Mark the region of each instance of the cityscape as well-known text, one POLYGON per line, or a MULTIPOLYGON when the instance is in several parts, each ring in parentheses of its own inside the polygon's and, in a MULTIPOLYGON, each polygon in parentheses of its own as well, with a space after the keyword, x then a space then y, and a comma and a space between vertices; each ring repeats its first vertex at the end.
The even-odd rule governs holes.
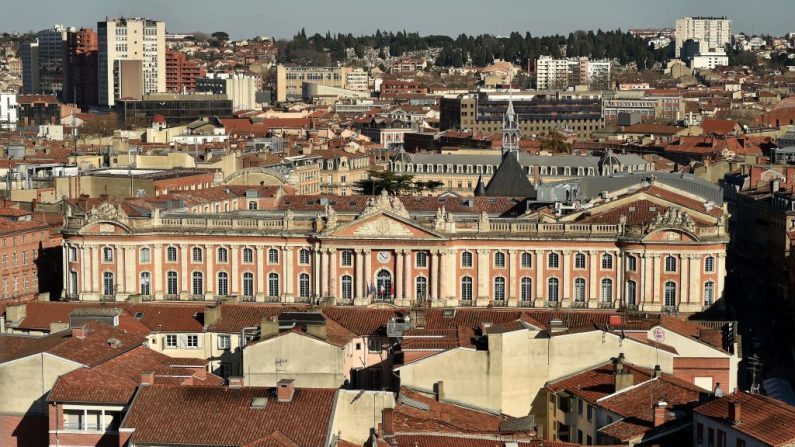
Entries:
MULTIPOLYGON (((491 33, 469 1, 422 6, 408 2, 371 4, 345 22, 311 1, 300 15, 285 13, 286 5, 235 3, 227 7, 268 21, 259 27, 197 4, 191 12, 143 1, 131 16, 77 4, 30 13, 39 6, 4 7, 0 28, 0 447, 546 447, 606 446, 795 447, 795 33, 780 29, 793 5, 762 10, 777 17, 760 24, 755 4, 670 5, 665 15, 615 12, 595 14, 590 28, 581 28, 594 4, 548 15, 549 23, 491 33), (59 25, 47 20, 63 12, 59 25)), ((506 1, 498 0, 493 10, 512 23, 506 1)))

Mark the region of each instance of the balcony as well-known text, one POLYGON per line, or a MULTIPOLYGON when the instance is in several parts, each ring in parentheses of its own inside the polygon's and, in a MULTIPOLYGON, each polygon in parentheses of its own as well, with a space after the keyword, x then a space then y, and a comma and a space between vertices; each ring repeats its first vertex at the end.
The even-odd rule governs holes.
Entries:
POLYGON ((270 303, 277 303, 281 302, 281 298, 278 296, 266 296, 264 300, 265 302, 270 303))
POLYGON ((103 302, 115 302, 116 300, 116 295, 101 295, 99 300, 103 302))
POLYGON ((241 296, 240 299, 243 302, 255 302, 255 296, 249 296, 243 295, 245 296, 241 296))
POLYGON ((148 295, 140 295, 140 298, 142 302, 151 301, 155 300, 153 295, 146 294, 148 295))
POLYGON ((508 303, 507 304, 507 300, 499 300, 495 299, 494 301, 493 299, 493 307, 507 307, 508 303))
POLYGON ((471 307, 475 305, 475 301, 471 299, 463 299, 459 301, 459 305, 462 307, 471 307))
POLYGON ((575 301, 571 303, 570 307, 573 308, 587 308, 587 302, 583 301, 575 301))
POLYGON ((523 301, 519 301, 518 303, 518 307, 528 307, 526 308, 534 307, 534 302, 531 300, 525 300, 523 301))
POLYGON ((560 302, 558 301, 547 301, 546 303, 546 307, 551 308, 556 308, 560 306, 560 302))
POLYGON ((180 298, 178 294, 167 294, 165 295, 164 296, 164 300, 171 301, 179 301, 180 298))
POLYGON ((299 296, 295 297, 295 302, 298 303, 309 303, 311 302, 311 298, 308 296, 299 296))
POLYGON ((196 301, 204 301, 205 299, 205 295, 201 294, 191 294, 193 295, 189 295, 189 300, 196 301))
POLYGON ((612 302, 607 301, 603 301, 598 303, 598 308, 601 309, 610 309, 614 308, 614 306, 612 302))

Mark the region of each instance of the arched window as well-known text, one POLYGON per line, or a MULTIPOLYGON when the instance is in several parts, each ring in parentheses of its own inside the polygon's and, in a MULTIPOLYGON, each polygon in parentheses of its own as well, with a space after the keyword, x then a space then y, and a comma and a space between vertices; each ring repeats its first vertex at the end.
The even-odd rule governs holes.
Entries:
POLYGON ((494 266, 497 268, 504 268, 506 264, 506 260, 505 255, 503 252, 496 252, 494 255, 494 266))
POLYGON ((713 304, 715 296, 715 283, 712 281, 707 281, 704 286, 704 304, 708 306, 713 304))
POLYGON ((198 247, 193 247, 192 252, 192 259, 194 263, 201 263, 203 258, 202 248, 198 247))
POLYGON ((423 301, 427 299, 427 278, 423 276, 418 276, 415 281, 415 287, 416 299, 419 301, 423 301))
POLYGON ((559 280, 556 278, 548 278, 548 301, 553 302, 557 302, 559 298, 559 280))
POLYGON ((676 284, 671 281, 667 281, 664 286, 664 305, 671 307, 676 306, 676 284))
POLYGON ((167 249, 166 254, 167 262, 177 262, 177 248, 173 246, 168 246, 167 249))
POLYGON ((150 288, 151 280, 151 276, 149 272, 141 272, 140 277, 140 294, 146 296, 151 295, 151 286, 150 288))
POLYGON ((577 253, 574 260, 575 262, 574 268, 577 269, 585 269, 586 267, 586 258, 585 254, 581 253, 577 253))
POLYGON ((167 281, 166 290, 168 295, 178 295, 178 275, 176 271, 167 271, 167 281))
POLYGON ((493 294, 494 300, 501 301, 505 300, 505 278, 501 277, 495 277, 494 280, 494 285, 493 283, 494 289, 493 294))
POLYGON ((605 270, 612 270, 613 266, 613 258, 611 254, 603 254, 602 259, 602 269, 605 270))
POLYGON ((151 260, 151 252, 150 248, 145 247, 140 249, 139 256, 140 263, 149 263, 151 260))
POLYGON ((527 252, 523 252, 521 255, 521 267, 524 268, 531 268, 532 266, 532 257, 531 253, 527 252))
POLYGON ((192 273, 192 295, 203 295, 204 292, 203 273, 197 271, 192 273))
POLYGON ((473 279, 469 276, 464 276, 461 280, 461 296, 462 300, 473 300, 473 279))
POLYGON ((551 268, 555 269, 559 268, 559 255, 556 253, 550 253, 548 256, 548 267, 551 268))
POLYGON ((103 247, 103 262, 113 262, 113 249, 110 247, 103 247))
POLYGON ((388 270, 382 269, 377 273, 376 278, 376 298, 382 300, 388 300, 392 295, 392 275, 388 270))
POLYGON ((248 209, 251 210, 256 210, 258 209, 258 205, 256 201, 249 201, 248 205, 248 209))
POLYGON ((228 250, 223 247, 219 247, 217 251, 217 262, 222 263, 227 263, 228 261, 228 250))
POLYGON ((273 248, 272 248, 268 250, 268 263, 273 264, 277 264, 279 261, 279 254, 277 249, 273 248))
POLYGON ((279 297, 279 276, 276 272, 272 272, 268 274, 268 297, 279 297))
POLYGON ((668 272, 676 272, 677 266, 677 261, 675 257, 671 256, 667 256, 665 259, 665 271, 668 272))
POLYGON ((243 249, 242 253, 242 257, 243 263, 252 264, 254 261, 254 253, 253 249, 247 247, 243 249))
POLYGON ((637 261, 636 257, 627 254, 626 259, 626 270, 629 271, 633 272, 637 270, 637 261))
POLYGON ((221 296, 225 296, 229 294, 228 283, 228 274, 225 272, 218 272, 217 277, 217 294, 221 296))
POLYGON ((627 283, 627 288, 626 303, 633 306, 637 304, 637 285, 635 281, 629 280, 627 283))
POLYGON ((303 248, 299 250, 299 264, 304 265, 309 265, 310 263, 310 251, 307 249, 303 248))
MULTIPOLYGON (((114 273, 105 271, 103 274, 103 295, 108 296, 114 295, 115 290, 114 277, 114 273)), ((16 278, 15 279, 16 282, 16 278)))
POLYGON ((601 301, 604 303, 608 303, 612 302, 613 295, 612 292, 612 280, 608 278, 601 279, 601 301))
POLYGON ((583 278, 576 278, 574 284, 574 302, 585 302, 586 292, 586 280, 583 278))
POLYGON ((472 253, 468 251, 464 251, 461 255, 461 266, 464 268, 471 268, 473 265, 473 257, 472 253))
POLYGON ((298 278, 299 292, 299 297, 305 298, 309 298, 310 294, 310 277, 308 273, 300 273, 298 278))
POLYGON ((713 256, 709 256, 705 258, 705 272, 710 273, 714 272, 715 270, 715 259, 713 256))
POLYGON ((532 279, 528 277, 522 277, 520 281, 520 301, 527 302, 532 300, 532 279))
POLYGON ((254 297, 254 274, 250 272, 243 272, 243 296, 248 297, 254 297))
MULTIPOLYGON (((345 300, 353 300, 353 283, 351 275, 343 275, 341 279, 341 298, 345 300)), ((308 280, 308 274, 307 277, 308 280)))

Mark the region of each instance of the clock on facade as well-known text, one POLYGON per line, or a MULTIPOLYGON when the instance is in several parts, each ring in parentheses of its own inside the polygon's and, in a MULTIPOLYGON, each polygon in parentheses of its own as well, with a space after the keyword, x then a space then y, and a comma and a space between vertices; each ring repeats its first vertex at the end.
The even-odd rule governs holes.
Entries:
POLYGON ((377 257, 379 262, 383 264, 387 263, 390 259, 390 253, 387 251, 380 251, 377 257))

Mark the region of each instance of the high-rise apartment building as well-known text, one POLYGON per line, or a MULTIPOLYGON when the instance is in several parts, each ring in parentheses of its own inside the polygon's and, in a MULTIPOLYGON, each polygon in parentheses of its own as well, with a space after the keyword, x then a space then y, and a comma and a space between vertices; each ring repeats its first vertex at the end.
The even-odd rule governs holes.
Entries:
POLYGON ((196 79, 205 76, 206 71, 194 61, 187 59, 184 53, 177 51, 167 51, 166 56, 166 91, 173 93, 193 93, 196 88, 196 79))
POLYGON ((232 102, 233 110, 240 110, 256 108, 256 80, 254 77, 241 74, 214 73, 210 73, 205 77, 196 80, 196 93, 210 93, 220 95, 226 95, 232 102))
POLYGON ((534 70, 536 77, 536 85, 538 90, 563 89, 580 85, 586 85, 590 88, 597 89, 605 89, 609 87, 611 71, 611 62, 607 60, 592 61, 587 58, 570 58, 556 59, 549 56, 541 56, 535 61, 534 70))
POLYGON ((98 82, 97 75, 98 67, 97 63, 98 53, 98 37, 97 32, 90 28, 83 28, 78 31, 70 30, 66 37, 64 61, 64 81, 63 98, 64 102, 75 103, 81 105, 96 105, 98 101, 98 82))
POLYGON ((51 29, 43 30, 38 32, 34 41, 23 45, 21 51, 23 67, 23 92, 31 94, 60 94, 63 88, 64 69, 63 60, 66 36, 69 29, 61 25, 56 25, 51 29))
POLYGON ((316 84, 343 89, 346 88, 347 76, 352 70, 347 67, 321 67, 277 65, 276 100, 279 102, 290 100, 302 100, 303 83, 316 84))
POLYGON ((117 98, 139 98, 146 93, 166 92, 166 82, 165 22, 139 18, 119 18, 98 22, 99 49, 98 54, 98 77, 99 105, 113 106, 117 98))
POLYGON ((687 40, 693 40, 699 42, 700 52, 708 52, 712 49, 722 49, 731 42, 732 30, 732 20, 725 17, 684 17, 676 21, 675 41, 676 57, 680 57, 682 48, 687 40))

